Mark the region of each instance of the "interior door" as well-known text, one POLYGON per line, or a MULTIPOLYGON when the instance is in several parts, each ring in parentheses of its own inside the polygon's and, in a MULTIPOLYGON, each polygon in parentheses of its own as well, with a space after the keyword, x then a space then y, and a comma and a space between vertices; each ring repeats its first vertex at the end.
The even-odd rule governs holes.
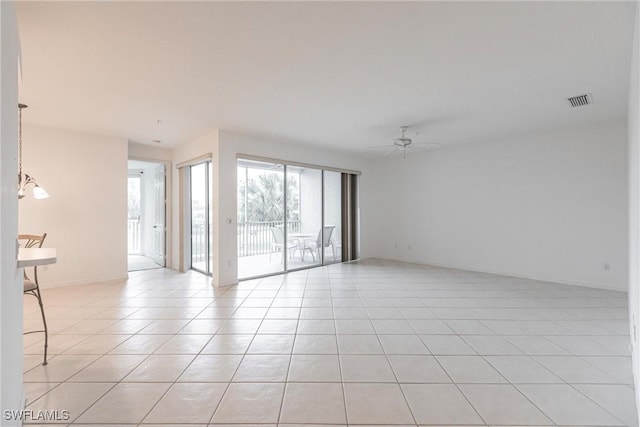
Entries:
POLYGON ((166 229, 165 221, 166 203, 166 187, 165 183, 166 177, 165 168, 165 164, 158 164, 155 169, 154 180, 155 202, 155 219, 153 227, 154 229, 154 250, 152 258, 158 264, 165 267, 166 259, 165 249, 166 229))

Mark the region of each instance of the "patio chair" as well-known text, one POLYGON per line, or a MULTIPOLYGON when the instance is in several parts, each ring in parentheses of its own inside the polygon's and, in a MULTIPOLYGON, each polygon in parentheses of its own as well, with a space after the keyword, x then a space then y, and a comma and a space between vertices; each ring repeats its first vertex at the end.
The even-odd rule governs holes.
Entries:
POLYGON ((311 254, 314 261, 315 261, 315 252, 317 252, 319 260, 321 257, 321 247, 324 251, 324 248, 331 246, 332 249, 333 259, 336 260, 335 246, 332 239, 332 234, 336 226, 324 226, 324 233, 322 233, 322 228, 318 233, 316 241, 310 240, 305 241, 302 248, 302 260, 304 260, 304 255, 305 251, 309 251, 311 254))
MULTIPOLYGON (((38 301, 43 323, 43 330, 38 330, 23 332, 27 334, 43 332, 45 336, 44 347, 44 357, 43 366, 47 364, 48 334, 48 330, 44 310, 38 279, 37 270, 38 266, 33 266, 33 281, 28 275, 25 267, 24 274, 24 282, 23 293, 34 296, 38 301)), ((47 235, 47 232, 42 235, 34 235, 22 234, 18 235, 18 240, 22 247, 27 248, 41 248, 47 235)))
MULTIPOLYGON (((272 227, 270 228, 273 240, 272 241, 271 251, 269 255, 269 261, 271 261, 272 254, 275 252, 281 252, 282 254, 281 262, 284 263, 284 253, 285 241, 283 232, 280 227, 272 227)), ((286 245, 290 258, 294 253, 299 247, 298 242, 289 240, 286 245)))

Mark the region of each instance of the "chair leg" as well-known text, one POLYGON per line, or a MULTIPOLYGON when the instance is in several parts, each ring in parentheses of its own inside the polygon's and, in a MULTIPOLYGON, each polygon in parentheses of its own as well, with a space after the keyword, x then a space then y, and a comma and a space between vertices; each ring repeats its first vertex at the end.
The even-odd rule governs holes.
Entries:
POLYGON ((42 299, 39 288, 37 288, 29 292, 29 293, 37 298, 40 310, 43 323, 43 331, 45 335, 44 349, 44 353, 43 366, 47 365, 48 341, 48 329, 42 299))
POLYGON ((45 337, 44 350, 44 355, 43 366, 47 365, 48 339, 48 329, 41 295, 40 290, 41 289, 37 288, 37 297, 41 313, 43 324, 45 337))

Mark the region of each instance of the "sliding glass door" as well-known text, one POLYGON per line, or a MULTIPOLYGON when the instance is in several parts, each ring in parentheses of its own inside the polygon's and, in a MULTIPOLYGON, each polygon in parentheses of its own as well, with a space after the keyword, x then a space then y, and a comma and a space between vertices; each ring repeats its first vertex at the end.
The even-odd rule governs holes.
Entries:
POLYGON ((342 242, 345 199, 343 195, 343 173, 307 166, 242 159, 238 159, 237 169, 238 277, 242 279, 257 277, 343 261, 342 242))
POLYGON ((211 275, 213 270, 211 249, 212 247, 212 238, 211 229, 213 216, 211 207, 212 191, 212 163, 209 161, 190 166, 190 196, 191 226, 191 268, 206 274, 211 275))
POLYGON ((288 209, 285 205, 285 166, 281 164, 238 159, 237 172, 238 276, 240 278, 256 277, 285 271, 290 240, 286 238, 285 221, 285 208, 293 211, 287 211, 286 218, 296 218, 295 208, 292 203, 288 209))
POLYGON ((287 266, 289 271, 300 268, 322 265, 322 253, 321 249, 322 243, 322 170, 313 168, 286 165, 286 175, 288 186, 287 201, 288 211, 291 215, 287 217, 287 225, 289 245, 289 253, 287 266))

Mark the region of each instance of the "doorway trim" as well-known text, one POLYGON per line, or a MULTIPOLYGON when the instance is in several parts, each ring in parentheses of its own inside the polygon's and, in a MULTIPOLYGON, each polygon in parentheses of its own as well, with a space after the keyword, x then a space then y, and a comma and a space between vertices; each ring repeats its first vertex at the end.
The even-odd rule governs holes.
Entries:
POLYGON ((165 240, 164 244, 165 256, 165 268, 171 268, 173 265, 173 221, 172 210, 173 191, 172 187, 173 180, 171 167, 172 163, 170 160, 166 160, 148 157, 136 156, 128 156, 128 160, 133 160, 160 164, 164 164, 165 176, 165 240))

